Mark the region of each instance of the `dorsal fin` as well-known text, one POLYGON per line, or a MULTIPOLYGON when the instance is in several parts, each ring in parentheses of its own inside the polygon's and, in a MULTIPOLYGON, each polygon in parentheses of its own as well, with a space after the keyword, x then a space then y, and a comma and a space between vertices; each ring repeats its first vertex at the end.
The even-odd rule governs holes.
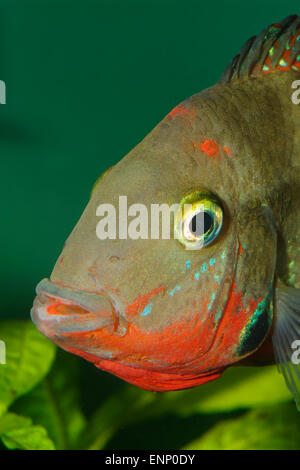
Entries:
POLYGON ((218 83, 224 84, 231 82, 239 78, 274 72, 280 70, 295 70, 300 72, 300 16, 293 15, 286 18, 279 24, 273 24, 264 29, 258 36, 251 37, 242 48, 240 52, 228 65, 218 83))

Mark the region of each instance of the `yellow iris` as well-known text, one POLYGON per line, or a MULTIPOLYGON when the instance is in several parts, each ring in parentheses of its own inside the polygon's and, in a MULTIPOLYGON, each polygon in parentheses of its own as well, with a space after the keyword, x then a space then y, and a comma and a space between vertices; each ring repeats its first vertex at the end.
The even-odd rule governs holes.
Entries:
POLYGON ((222 227, 223 221, 223 210, 219 201, 211 192, 204 191, 196 191, 187 195, 181 200, 180 205, 175 217, 175 236, 184 247, 188 249, 199 249, 212 243, 218 236, 222 227))

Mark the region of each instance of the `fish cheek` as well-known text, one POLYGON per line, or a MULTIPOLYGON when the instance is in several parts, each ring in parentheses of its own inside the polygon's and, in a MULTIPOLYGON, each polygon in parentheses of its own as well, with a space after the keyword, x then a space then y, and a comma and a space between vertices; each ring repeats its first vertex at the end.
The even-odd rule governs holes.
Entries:
POLYGON ((255 309, 245 324, 240 334, 236 352, 237 356, 241 358, 256 351, 263 342, 269 331, 272 323, 273 315, 273 286, 276 261, 276 254, 277 238, 273 223, 265 209, 262 207, 254 210, 252 214, 248 211, 248 223, 245 224, 245 229, 239 234, 244 243, 243 243, 240 255, 243 260, 239 267, 237 275, 237 283, 244 294, 244 303, 247 312, 251 309, 251 304, 255 303, 255 309))

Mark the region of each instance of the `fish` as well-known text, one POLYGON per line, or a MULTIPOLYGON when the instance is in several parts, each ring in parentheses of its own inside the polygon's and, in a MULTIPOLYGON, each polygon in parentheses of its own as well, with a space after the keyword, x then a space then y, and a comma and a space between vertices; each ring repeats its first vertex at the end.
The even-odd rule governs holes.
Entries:
POLYGON ((300 16, 291 15, 279 23, 271 24, 259 34, 250 38, 229 64, 216 84, 186 99, 169 112, 142 141, 115 165, 104 172, 94 184, 88 204, 67 240, 50 276, 39 281, 31 313, 32 320, 40 332, 63 349, 93 363, 96 367, 145 390, 162 392, 191 388, 219 378, 229 366, 277 364, 300 410, 299 364, 300 313, 300 101, 300 16), (174 207, 170 236, 145 236, 145 224, 153 207, 174 207), (145 207, 147 213, 142 229, 141 222, 145 207))

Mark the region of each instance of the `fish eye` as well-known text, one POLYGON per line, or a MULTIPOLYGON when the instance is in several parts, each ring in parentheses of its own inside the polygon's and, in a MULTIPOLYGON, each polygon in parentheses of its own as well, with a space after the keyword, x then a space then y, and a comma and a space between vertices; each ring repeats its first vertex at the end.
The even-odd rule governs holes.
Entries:
POLYGON ((213 242, 218 236, 221 230, 223 222, 223 210, 220 202, 216 196, 207 191, 196 191, 187 195, 181 200, 178 211, 175 217, 175 236, 184 247, 190 249, 199 249, 207 246, 213 242))
POLYGON ((213 224, 213 219, 212 215, 208 212, 204 211, 198 211, 192 218, 189 225, 189 231, 196 237, 200 237, 203 233, 207 233, 211 228, 213 224))

